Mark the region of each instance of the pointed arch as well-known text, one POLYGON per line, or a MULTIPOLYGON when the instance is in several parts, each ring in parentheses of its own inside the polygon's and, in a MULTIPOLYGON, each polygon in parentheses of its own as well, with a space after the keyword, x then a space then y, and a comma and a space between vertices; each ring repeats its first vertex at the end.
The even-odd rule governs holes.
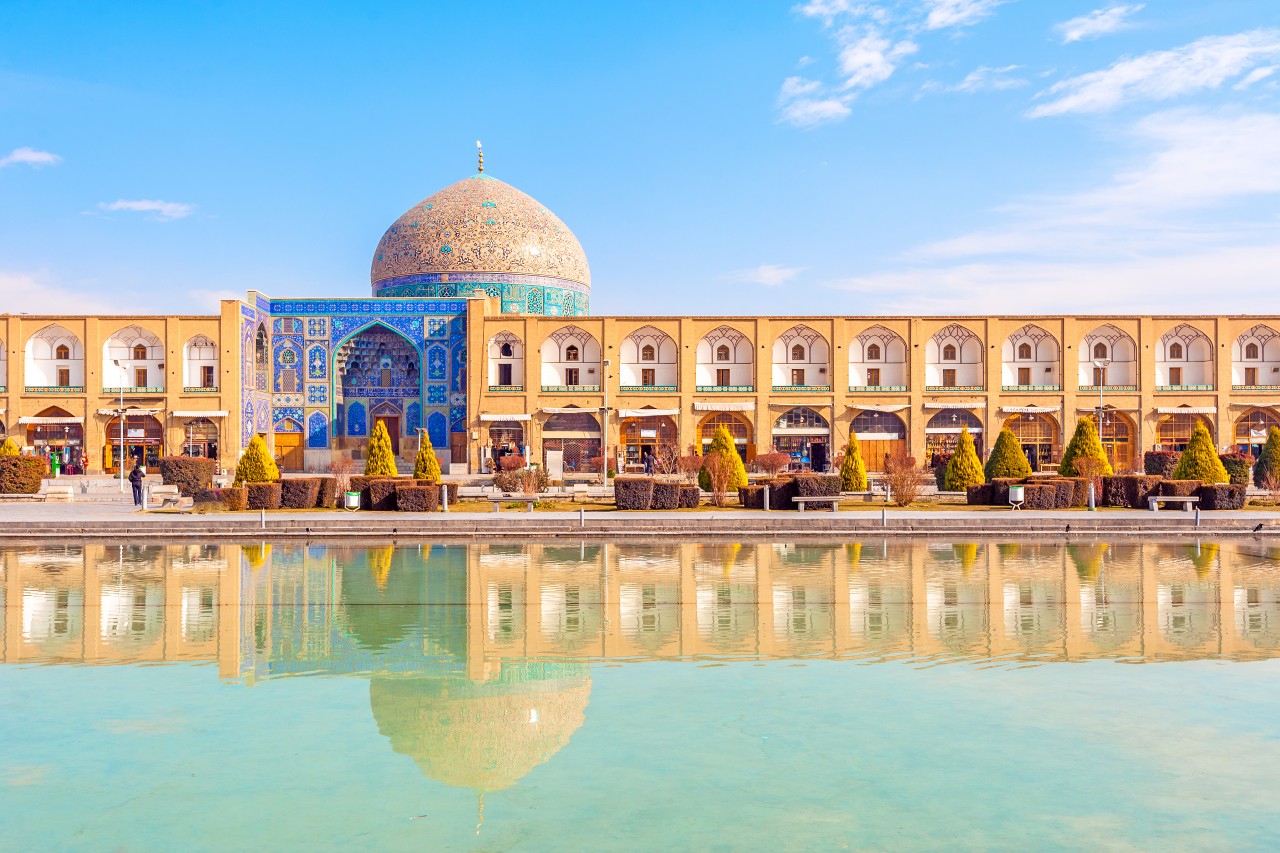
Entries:
POLYGON ((867 327, 848 344, 849 374, 850 390, 880 389, 885 390, 907 390, 907 349, 905 340, 897 333, 879 324, 867 327))
POLYGON ((1086 334, 1081 340, 1078 347, 1078 380, 1081 391, 1096 391, 1100 386, 1117 390, 1137 390, 1137 348, 1134 339, 1126 332, 1113 324, 1102 324, 1086 334), (1108 362, 1100 368, 1094 364, 1095 359, 1108 362))
POLYGON ((1002 350, 1002 385, 1005 389, 1058 390, 1060 386, 1060 374, 1061 346, 1054 335, 1038 325, 1028 324, 1015 331, 1006 338, 1002 350))
POLYGON ((634 387, 659 387, 672 390, 678 383, 678 351, 676 342, 671 336, 652 325, 645 325, 629 334, 620 344, 620 384, 623 388, 634 387))
POLYGON ((733 389, 747 391, 754 390, 754 348, 752 340, 738 329, 728 325, 721 325, 705 334, 698 342, 695 355, 695 384, 699 390, 718 390, 733 389))
POLYGON ((183 383, 185 388, 208 390, 216 389, 219 384, 218 376, 219 360, 217 343, 206 335, 198 334, 187 340, 183 348, 183 383))
POLYGON ((596 389, 601 385, 601 347, 599 341, 590 333, 581 327, 571 324, 559 328, 544 339, 540 347, 542 363, 541 383, 544 389, 560 389, 567 388, 596 389))
POLYGON ((1180 323, 1161 336, 1156 348, 1156 388, 1193 388, 1197 390, 1212 390, 1213 380, 1213 345, 1208 336, 1191 324, 1180 323))
POLYGON ((980 390, 984 389, 984 357, 982 339, 969 329, 961 324, 952 323, 937 331, 926 344, 926 390, 951 389, 980 390))
POLYGON ((49 324, 28 337, 25 348, 24 383, 27 388, 84 388, 84 349, 80 338, 61 324, 49 324))
POLYGON ((1269 389, 1280 385, 1280 334, 1266 324, 1258 324, 1243 332, 1232 345, 1232 384, 1237 390, 1256 389, 1269 389))
POLYGON ((830 344, 822 334, 805 324, 798 324, 785 331, 774 340, 772 351, 773 362, 772 381, 775 389, 798 388, 829 389, 830 344))

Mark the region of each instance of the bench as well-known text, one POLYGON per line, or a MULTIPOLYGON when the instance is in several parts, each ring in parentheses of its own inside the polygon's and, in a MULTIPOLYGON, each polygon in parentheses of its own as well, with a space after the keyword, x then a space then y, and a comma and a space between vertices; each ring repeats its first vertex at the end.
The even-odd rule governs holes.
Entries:
POLYGON ((1200 499, 1195 496, 1148 496, 1149 511, 1158 512, 1158 503, 1180 503, 1182 511, 1189 511, 1200 499))
POLYGON ((150 500, 158 500, 160 509, 168 507, 177 507, 181 501, 181 497, 177 486, 173 485, 162 485, 150 488, 148 505, 150 500))
POLYGON ((806 504, 819 502, 823 503, 830 504, 833 512, 838 512, 839 504, 839 496, 796 496, 791 499, 797 506, 798 512, 804 513, 806 504))
POLYGON ((574 483, 570 486, 572 494, 572 502, 577 503, 580 496, 585 501, 589 498, 589 485, 586 483, 574 483))
POLYGON ((489 497, 488 500, 492 503, 494 513, 501 512, 501 504, 514 502, 518 503, 522 502, 526 504, 528 514, 534 512, 534 504, 538 501, 538 497, 534 496, 522 496, 511 496, 489 497))
POLYGON ((874 489, 870 489, 866 491, 842 491, 839 497, 846 499, 862 498, 863 502, 872 502, 876 493, 874 489))
POLYGON ((44 489, 46 501, 64 501, 69 502, 73 500, 73 486, 69 483, 50 483, 44 489))

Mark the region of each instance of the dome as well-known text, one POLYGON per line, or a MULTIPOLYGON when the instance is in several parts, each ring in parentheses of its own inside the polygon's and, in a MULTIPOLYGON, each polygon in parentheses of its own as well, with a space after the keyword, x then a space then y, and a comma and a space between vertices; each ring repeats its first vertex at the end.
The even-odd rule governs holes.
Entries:
POLYGON ((506 183, 481 173, 457 182, 433 194, 406 212, 386 231, 375 250, 370 277, 375 296, 469 296, 476 292, 504 298, 504 311, 555 314, 584 314, 590 283, 589 269, 583 248, 565 224, 533 198, 506 183), (546 299, 530 297, 525 303, 523 286, 545 291, 546 299))

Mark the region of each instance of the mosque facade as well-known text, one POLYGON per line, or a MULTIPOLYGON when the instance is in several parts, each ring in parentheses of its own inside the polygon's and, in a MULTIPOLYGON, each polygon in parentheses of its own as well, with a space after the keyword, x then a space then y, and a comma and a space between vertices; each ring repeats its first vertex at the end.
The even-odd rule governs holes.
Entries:
POLYGON ((925 463, 952 449, 963 428, 986 450, 998 429, 1009 426, 1037 467, 1053 466, 1080 417, 1099 420, 1103 441, 1118 470, 1141 469, 1143 450, 1183 448, 1195 423, 1205 423, 1221 449, 1258 450, 1280 413, 1280 316, 1221 315, 916 317, 674 316, 599 317, 589 314, 591 279, 586 254, 567 225, 533 198, 481 171, 429 196, 392 223, 374 250, 370 297, 311 299, 249 292, 244 300, 225 300, 216 316, 0 316, 0 428, 31 453, 45 454, 71 473, 118 472, 120 460, 151 462, 169 453, 211 456, 229 470, 253 435, 263 435, 286 471, 326 471, 338 457, 362 461, 370 432, 382 421, 407 469, 424 433, 450 474, 483 474, 510 452, 547 467, 554 479, 599 478, 603 469, 642 470, 647 455, 707 445, 717 425, 727 427, 746 460, 772 449, 790 454, 795 467, 822 470, 855 435, 872 471, 891 455, 910 455, 925 463))

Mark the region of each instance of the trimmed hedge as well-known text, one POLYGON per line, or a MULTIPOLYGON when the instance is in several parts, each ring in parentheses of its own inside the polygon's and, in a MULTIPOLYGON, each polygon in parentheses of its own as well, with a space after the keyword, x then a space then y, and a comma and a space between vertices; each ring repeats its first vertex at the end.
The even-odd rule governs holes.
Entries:
POLYGON ((1055 485, 1036 482, 1036 484, 1027 484, 1024 488, 1024 501, 1023 508, 1031 510, 1047 510, 1054 509, 1056 505, 1058 490, 1055 485))
POLYGON ((372 495, 370 489, 370 485, 377 481, 392 480, 396 479, 383 476, 373 476, 357 475, 349 477, 349 489, 352 491, 359 491, 361 494, 361 501, 360 508, 363 510, 369 510, 373 508, 372 495))
MULTIPOLYGON (((1051 480, 1055 485, 1066 483, 1071 485, 1071 491, 1066 497, 1065 507, 1088 507, 1088 490, 1089 478, 1083 477, 1066 477, 1051 480)), ((1059 495, 1059 501, 1064 499, 1059 495)), ((1061 485, 1057 486, 1062 489, 1061 485)))
POLYGON ((1199 480, 1163 480, 1159 487, 1159 495, 1163 497, 1183 497, 1194 496, 1196 492, 1204 483, 1199 480))
POLYGON ((1195 493, 1199 500, 1198 507, 1205 510, 1236 510, 1243 509, 1246 499, 1247 485, 1232 482, 1231 484, 1213 484, 1201 486, 1195 493))
POLYGON ((270 483, 246 483, 247 495, 247 509, 256 510, 262 509, 273 510, 281 508, 281 485, 279 481, 270 483))
POLYGON ((661 510, 677 509, 679 507, 680 491, 681 485, 678 483, 662 481, 655 481, 650 504, 650 509, 661 510))
POLYGON ((763 510, 764 486, 760 485, 750 485, 742 487, 738 490, 738 498, 741 506, 747 509, 754 509, 763 510))
POLYGON ((337 488, 337 481, 336 477, 330 476, 322 476, 317 478, 318 486, 318 491, 317 500, 315 506, 319 508, 331 509, 337 506, 338 499, 337 488))
POLYGON ((1249 486, 1254 460, 1250 454, 1234 451, 1229 453, 1220 455, 1219 458, 1228 474, 1230 483, 1249 486))
POLYGON ((979 505, 993 505, 994 485, 987 482, 987 484, 970 485, 967 489, 966 496, 966 500, 967 504, 972 506, 979 505))
POLYGON ((440 503, 440 490, 434 485, 419 485, 399 484, 395 490, 396 510, 403 512, 438 512, 440 503))
POLYGON ((281 507, 292 509, 307 509, 316 507, 319 495, 320 483, 319 478, 286 478, 281 481, 281 507))
POLYGON ((228 511, 245 511, 248 507, 248 489, 244 486, 230 487, 219 490, 220 498, 228 511))
MULTIPOLYGON (((800 474, 794 478, 796 496, 807 497, 825 497, 829 496, 837 499, 829 503, 809 502, 808 507, 829 507, 836 510, 842 484, 839 475, 800 474)), ((794 504, 795 508, 799 509, 799 504, 794 504)))
POLYGON ((375 511, 396 511, 396 495, 397 485, 406 484, 404 480, 398 481, 393 478, 373 479, 367 486, 369 497, 370 508, 375 511))
POLYGON ((416 478, 412 481, 415 486, 434 488, 437 494, 437 505, 439 502, 438 497, 442 486, 447 490, 448 496, 448 500, 450 507, 456 505, 458 501, 458 494, 459 484, 456 482, 433 482, 428 479, 420 478, 416 478))
POLYGON ((194 497, 197 491, 211 486, 213 477, 217 469, 217 460, 199 457, 175 456, 167 456, 159 458, 159 465, 163 484, 177 486, 181 495, 187 497, 194 497))
POLYGON ((618 510, 646 510, 650 508, 653 496, 655 482, 652 478, 646 477, 619 476, 614 479, 614 489, 615 505, 618 510))
POLYGON ((1009 505, 1009 486, 1023 484, 1024 480, 1015 478, 994 478, 989 485, 992 486, 991 505, 1009 505))
POLYGON ((1144 472, 1149 475, 1158 475, 1165 478, 1171 477, 1181 457, 1181 453, 1177 451, 1148 451, 1143 454, 1144 472))
POLYGON ((1067 478, 1047 479, 1037 480, 1037 484, 1052 485, 1055 489, 1054 509, 1068 509, 1074 504, 1075 486, 1073 480, 1067 478))
POLYGON ((1119 475, 1102 478, 1102 504, 1106 506, 1140 509, 1146 509, 1149 496, 1156 493, 1162 480, 1158 475, 1119 475))
POLYGON ((0 494, 37 494, 41 488, 42 482, 47 472, 47 464, 43 458, 32 456, 2 456, 0 460, 0 494))
POLYGON ((683 484, 680 486, 679 499, 679 508, 697 508, 701 502, 701 488, 695 484, 683 484))

